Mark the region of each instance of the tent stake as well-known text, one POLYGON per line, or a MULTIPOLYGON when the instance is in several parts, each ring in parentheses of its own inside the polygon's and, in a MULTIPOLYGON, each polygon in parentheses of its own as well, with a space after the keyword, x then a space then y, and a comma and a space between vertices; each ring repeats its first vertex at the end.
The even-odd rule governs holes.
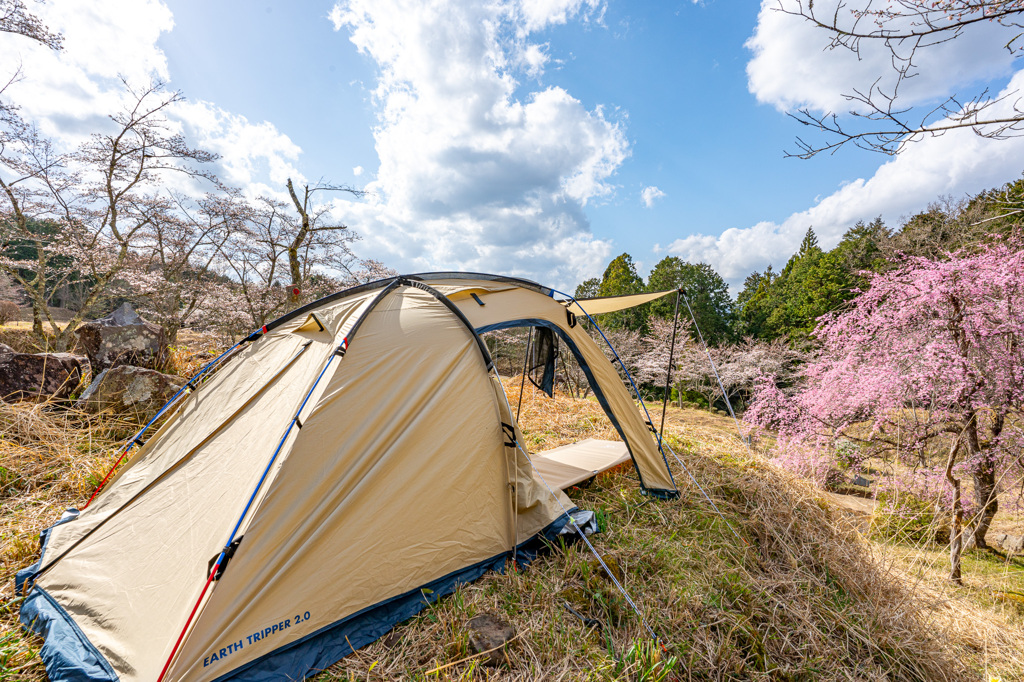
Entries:
POLYGON ((674 349, 677 335, 680 297, 680 290, 677 289, 676 293, 675 306, 673 320, 673 329, 670 348, 670 353, 668 357, 666 372, 666 376, 665 393, 663 399, 663 405, 659 435, 659 444, 662 443, 665 420, 667 404, 670 392, 671 382, 671 370, 674 357, 674 349))

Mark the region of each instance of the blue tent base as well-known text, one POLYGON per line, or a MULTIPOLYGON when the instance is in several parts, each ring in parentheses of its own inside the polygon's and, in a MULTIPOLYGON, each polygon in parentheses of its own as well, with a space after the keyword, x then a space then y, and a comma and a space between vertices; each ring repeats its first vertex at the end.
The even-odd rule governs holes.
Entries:
MULTIPOLYGON (((89 640, 61 606, 44 589, 34 586, 29 590, 18 617, 25 629, 40 635, 46 640, 40 650, 40 657, 45 665, 50 682, 117 682, 118 676, 108 662, 89 640)), ((18 572, 15 579, 16 594, 22 594, 27 582, 41 567, 52 528, 77 518, 79 511, 69 508, 58 522, 40 533, 40 558, 36 563, 18 572)))
POLYGON ((89 640, 61 606, 42 588, 34 587, 21 607, 20 620, 25 628, 44 637, 45 641, 40 650, 40 657, 45 665, 50 682, 117 682, 119 678, 108 662, 89 640))
MULTIPOLYGON (((215 682, 276 682, 283 679, 298 680, 318 673, 358 649, 371 643, 430 604, 455 591, 460 584, 473 582, 491 570, 503 573, 512 552, 504 552, 486 560, 451 573, 418 588, 366 608, 259 658, 245 664, 218 678, 215 682)), ((42 588, 33 586, 21 608, 20 619, 25 628, 46 638, 40 652, 51 682, 117 682, 119 677, 109 663, 87 638, 67 612, 42 588)), ((568 522, 564 515, 516 548, 516 559, 521 566, 530 563, 547 543, 554 541, 568 522)), ((19 572, 19 591, 25 581, 37 568, 38 564, 19 572)), ((48 532, 41 534, 44 551, 48 532)))
MULTIPOLYGON (((366 608, 219 677, 213 682, 273 682, 302 679, 324 670, 346 656, 378 639, 398 624, 410 618, 431 603, 455 591, 459 585, 474 581, 490 570, 503 572, 512 552, 504 552, 486 560, 449 574, 418 588, 366 608)), ((517 562, 521 565, 530 563, 546 543, 555 540, 568 521, 564 515, 535 536, 518 546, 516 553, 517 562)))

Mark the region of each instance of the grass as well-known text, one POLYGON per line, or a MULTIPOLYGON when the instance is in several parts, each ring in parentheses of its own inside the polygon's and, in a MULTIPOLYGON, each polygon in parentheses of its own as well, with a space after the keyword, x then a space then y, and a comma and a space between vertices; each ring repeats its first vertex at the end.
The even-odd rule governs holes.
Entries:
MULTIPOLYGON (((950 586, 944 579, 943 553, 906 545, 885 545, 867 540, 842 512, 806 483, 780 471, 741 445, 730 420, 704 411, 669 409, 666 434, 699 488, 675 460, 671 465, 682 494, 678 501, 658 501, 642 496, 630 466, 599 476, 589 488, 568 491, 576 505, 597 511, 602 532, 592 538, 599 553, 622 570, 623 584, 666 648, 653 645, 642 623, 582 543, 554 544, 530 566, 503 574, 491 573, 443 598, 378 641, 352 654, 316 678, 321 682, 343 680, 976 680, 1024 678, 1024 613, 1012 594, 1024 591, 1022 559, 981 552, 965 555, 965 587, 950 586), (491 668, 472 656, 465 622, 482 612, 498 614, 518 632, 503 665, 491 668)), ((13 594, 13 573, 36 559, 38 531, 55 520, 66 506, 79 506, 115 455, 118 438, 129 424, 26 404, 0 406, 0 566, 4 597, 0 611, 0 679, 42 680, 45 676, 37 655, 41 639, 23 633, 16 624, 20 598, 13 594)), ((528 386, 520 420, 532 452, 590 437, 617 439, 597 402, 558 395, 550 400, 528 386)), ((509 379, 508 390, 514 408, 520 384, 509 379)), ((181 367, 198 360, 182 351, 181 367)))

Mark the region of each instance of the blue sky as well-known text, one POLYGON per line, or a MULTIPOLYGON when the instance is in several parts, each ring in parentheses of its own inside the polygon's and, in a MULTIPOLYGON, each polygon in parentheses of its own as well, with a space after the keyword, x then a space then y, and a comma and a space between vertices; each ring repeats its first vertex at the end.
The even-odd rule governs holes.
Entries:
MULTIPOLYGON (((817 110, 848 108, 841 95, 885 72, 886 54, 869 51, 862 60, 822 49, 824 37, 799 20, 755 3, 698 2, 630 3, 612 0, 504 0, 500 2, 372 0, 302 3, 172 0, 51 0, 38 11, 67 37, 67 49, 59 57, 0 36, 0 58, 20 58, 25 76, 12 93, 27 114, 70 142, 117 98, 114 76, 163 77, 190 100, 176 115, 189 137, 222 154, 220 175, 253 193, 281 193, 284 177, 351 184, 374 192, 365 200, 338 197, 333 211, 363 237, 355 250, 399 270, 472 269, 518 274, 565 288, 600 272, 611 257, 629 251, 645 272, 666 254, 712 263, 735 287, 750 270, 784 263, 811 224, 828 247, 855 221, 882 215, 891 225, 943 194, 958 197, 1016 178, 1023 169, 1020 141, 992 142, 961 134, 918 143, 896 160, 851 149, 805 161, 782 157, 802 130, 785 112, 804 105, 817 110)), ((908 98, 922 104, 983 83, 997 92, 1021 82, 998 27, 984 27, 926 58, 908 98)))

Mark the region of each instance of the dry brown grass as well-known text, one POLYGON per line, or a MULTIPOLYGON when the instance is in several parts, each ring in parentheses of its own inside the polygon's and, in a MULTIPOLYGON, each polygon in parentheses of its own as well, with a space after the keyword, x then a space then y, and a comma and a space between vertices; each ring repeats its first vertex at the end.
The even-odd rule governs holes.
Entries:
MULTIPOLYGON (((671 465, 684 496, 677 502, 656 502, 640 496, 630 470, 602 475, 590 489, 570 492, 578 506, 598 510, 606 528, 595 539, 597 548, 626 569, 625 584, 677 662, 670 679, 733 680, 945 680, 978 679, 982 671, 1002 671, 1006 680, 1024 671, 1005 633, 996 646, 988 614, 975 610, 973 626, 962 628, 944 616, 951 605, 913 591, 898 568, 882 559, 839 510, 830 507, 813 487, 778 470, 741 446, 731 421, 702 411, 671 409, 666 427, 684 463, 728 520, 721 518, 675 461, 671 465), (988 636, 989 650, 977 647, 988 636)), ((584 545, 555 548, 523 571, 506 575, 491 574, 459 591, 332 668, 320 679, 594 679, 656 678, 652 662, 628 657, 627 652, 645 637, 639 622, 610 584, 594 579, 595 568, 584 545), (478 659, 459 663, 429 676, 427 672, 462 659, 468 652, 465 622, 481 612, 498 613, 514 624, 520 635, 511 648, 507 668, 482 668, 478 659), (587 629, 562 606, 564 599, 585 615, 605 622, 605 635, 587 629)), ((552 401, 527 387, 520 424, 534 451, 587 437, 615 438, 598 404, 556 396, 552 401)), ((518 400, 519 382, 505 382, 513 407, 518 400)))
POLYGON ((14 592, 13 577, 16 572, 32 563, 38 557, 38 532, 56 521, 65 508, 80 506, 115 458, 118 441, 135 426, 105 415, 88 415, 47 404, 22 403, 0 404, 0 552, 0 679, 45 679, 38 657, 39 638, 21 634, 16 619, 21 600, 14 592))
MULTIPOLYGON (((667 502, 642 497, 630 468, 600 476, 590 488, 570 492, 577 505, 597 511, 604 531, 594 537, 595 546, 625 570, 625 585, 665 644, 674 665, 670 673, 647 642, 639 621, 613 587, 602 578, 584 545, 554 546, 526 569, 504 575, 491 574, 443 599, 321 675, 319 680, 466 679, 523 680, 661 679, 740 680, 968 680, 991 674, 1006 680, 1024 678, 1024 661, 1017 649, 1024 636, 1018 616, 936 588, 932 576, 912 575, 909 564, 869 541, 811 486, 779 471, 742 447, 729 420, 700 411, 670 409, 666 431, 685 465, 723 513, 723 520, 675 462, 671 464, 683 497, 667 502), (481 612, 495 612, 513 623, 519 635, 510 650, 508 666, 488 668, 471 658, 465 622, 481 612), (563 606, 567 600, 580 613, 603 622, 603 633, 586 627, 563 606)), ((42 640, 20 633, 16 621, 20 600, 12 593, 13 572, 35 560, 37 531, 53 522, 65 507, 82 505, 97 478, 112 461, 123 423, 60 411, 44 405, 0 405, 0 464, 6 472, 0 500, 4 602, 0 610, 0 678, 43 680, 36 653, 42 640)), ((520 418, 531 450, 538 451, 588 437, 617 439, 597 402, 558 395, 551 401, 528 386, 520 418)), ((518 396, 518 381, 506 383, 514 410, 518 396)))

